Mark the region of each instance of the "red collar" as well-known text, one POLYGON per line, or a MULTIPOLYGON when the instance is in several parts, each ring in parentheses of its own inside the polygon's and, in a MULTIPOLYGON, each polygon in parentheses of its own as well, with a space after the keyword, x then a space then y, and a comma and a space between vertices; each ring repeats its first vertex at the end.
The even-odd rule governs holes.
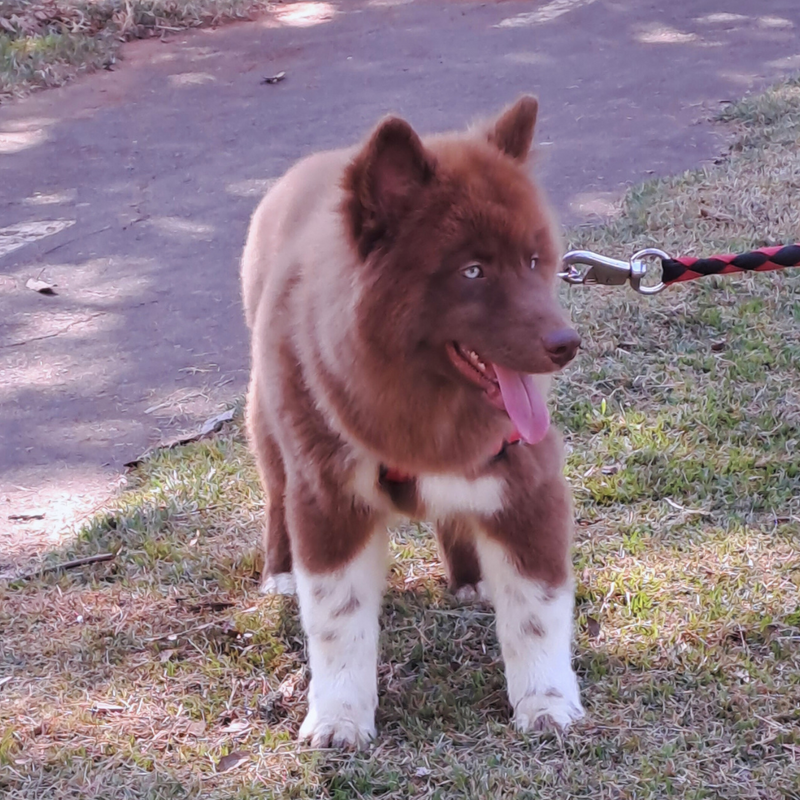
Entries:
MULTIPOLYGON (((380 469, 379 477, 380 482, 397 483, 406 483, 414 480, 415 476, 404 472, 396 468, 388 467, 382 465, 380 469)), ((522 439, 521 435, 515 430, 512 435, 503 441, 503 444, 496 454, 490 459, 489 464, 501 457, 509 446, 519 443, 522 439)))

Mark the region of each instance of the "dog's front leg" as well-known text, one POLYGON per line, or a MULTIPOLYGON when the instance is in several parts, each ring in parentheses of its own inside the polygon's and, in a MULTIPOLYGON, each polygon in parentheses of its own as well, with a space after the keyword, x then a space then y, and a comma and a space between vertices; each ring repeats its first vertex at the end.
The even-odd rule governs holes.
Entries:
MULTIPOLYGON (((309 690, 309 710, 298 735, 301 740, 310 740, 312 747, 361 747, 375 735, 374 717, 377 704, 377 666, 380 607, 385 578, 387 555, 387 539, 385 531, 372 526, 360 543, 356 540, 357 550, 342 564, 331 570, 319 569, 320 552, 309 553, 302 542, 298 543, 294 566, 302 621, 307 636, 311 678, 309 690)), ((338 531, 329 529, 328 535, 335 536, 338 531)))
POLYGON ((497 631, 505 664, 509 699, 514 711, 514 724, 520 731, 539 730, 553 724, 564 727, 583 716, 577 681, 571 665, 571 642, 574 599, 574 583, 569 572, 563 582, 556 586, 525 576, 521 571, 511 550, 498 541, 480 534, 476 542, 485 584, 497 615, 497 631))

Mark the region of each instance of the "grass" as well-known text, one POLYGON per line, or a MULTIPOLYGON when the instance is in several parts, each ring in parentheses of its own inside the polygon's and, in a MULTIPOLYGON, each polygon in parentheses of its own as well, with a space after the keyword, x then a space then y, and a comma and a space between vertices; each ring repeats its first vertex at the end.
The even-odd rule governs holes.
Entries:
POLYGON ((269 7, 269 0, 0 0, 0 101, 35 89, 61 85, 79 74, 103 68, 112 69, 118 58, 121 44, 132 39, 166 35, 178 30, 249 18, 269 7))
MULTIPOLYGON (((256 545, 262 515, 259 485, 237 422, 214 439, 155 454, 133 473, 129 491, 52 562, 114 549, 112 562, 0 585, 0 791, 4 798, 386 798, 573 798, 649 800, 667 798, 800 799, 800 272, 788 272, 706 279, 647 299, 620 289, 572 289, 566 298, 586 341, 582 354, 558 383, 554 404, 569 446, 568 473, 576 496, 577 668, 589 717, 566 735, 521 736, 512 732, 492 615, 484 606, 458 608, 448 595, 426 526, 404 527, 393 536, 394 561, 383 611, 378 740, 367 754, 311 752, 293 743, 305 707, 306 661, 296 606, 290 600, 258 598, 256 545)), ((792 240, 800 230, 800 82, 791 82, 727 108, 723 117, 737 137, 731 153, 714 166, 631 190, 618 220, 573 232, 571 244, 622 256, 649 244, 677 253, 709 253, 792 240)))

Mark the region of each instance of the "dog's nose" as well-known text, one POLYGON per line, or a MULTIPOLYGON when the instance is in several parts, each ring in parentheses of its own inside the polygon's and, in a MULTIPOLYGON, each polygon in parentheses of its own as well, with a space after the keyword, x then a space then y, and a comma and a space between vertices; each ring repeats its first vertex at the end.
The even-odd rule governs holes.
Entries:
POLYGON ((574 329, 568 328, 562 328, 546 334, 543 338, 543 345, 551 361, 559 367, 562 367, 569 363, 575 356, 581 344, 581 339, 578 333, 574 329))

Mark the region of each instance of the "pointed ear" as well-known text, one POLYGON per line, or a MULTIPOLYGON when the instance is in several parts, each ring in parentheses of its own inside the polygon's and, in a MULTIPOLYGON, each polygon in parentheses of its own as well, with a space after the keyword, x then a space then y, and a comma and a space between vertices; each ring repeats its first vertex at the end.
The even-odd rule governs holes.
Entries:
POLYGON ((421 192, 432 180, 435 170, 434 158, 425 149, 418 136, 407 122, 399 118, 389 117, 380 123, 362 150, 346 170, 343 186, 347 194, 346 211, 350 218, 351 230, 363 258, 382 236, 392 234, 417 200, 421 192))
POLYGON ((523 162, 527 159, 532 144, 535 125, 538 112, 538 100, 534 97, 527 95, 522 97, 513 105, 504 111, 488 134, 489 141, 505 154, 518 161, 523 162))

